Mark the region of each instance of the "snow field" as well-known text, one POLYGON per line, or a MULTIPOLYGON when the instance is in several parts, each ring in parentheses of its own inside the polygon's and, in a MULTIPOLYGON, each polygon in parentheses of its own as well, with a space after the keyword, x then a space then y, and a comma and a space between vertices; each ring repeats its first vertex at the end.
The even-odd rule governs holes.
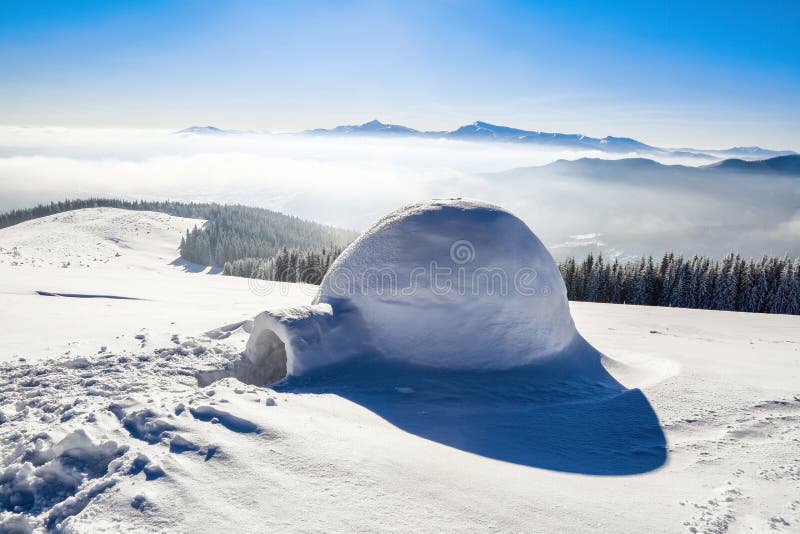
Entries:
POLYGON ((204 224, 201 220, 179 218, 159 213, 130 211, 110 208, 93 208, 64 213, 29 221, 0 231, 0 322, 5 328, 0 361, 96 353, 103 345, 110 351, 133 351, 152 344, 166 346, 175 332, 202 333, 231 322, 252 319, 255 310, 289 305, 305 295, 313 295, 316 286, 288 285, 260 282, 259 291, 252 291, 245 279, 209 275, 210 269, 178 260, 177 246, 185 229, 204 224))
MULTIPOLYGON (((89 268, 0 264, 3 332, 0 360, 0 532, 93 532, 97 531, 242 532, 257 530, 346 532, 361 531, 756 532, 797 531, 800 524, 800 326, 799 317, 582 303, 569 303, 577 329, 603 356, 601 369, 576 382, 561 374, 550 384, 513 379, 514 369, 500 383, 488 383, 467 370, 452 389, 435 375, 423 377, 394 368, 365 385, 339 381, 343 375, 299 377, 271 388, 243 384, 242 351, 254 325, 246 319, 267 307, 302 309, 312 303, 313 294, 293 284, 278 284, 266 295, 252 295, 245 281, 191 272, 170 264, 175 256, 154 254, 146 250, 128 269, 114 249, 89 268), (642 426, 614 426, 629 413, 609 406, 640 406, 644 398, 663 433, 665 458, 653 466, 655 436, 649 431, 620 448, 602 432, 642 426), (496 421, 510 425, 508 448, 485 450, 472 440, 496 421), (128 296, 144 300, 41 296, 35 292, 128 296), (630 466, 627 473, 590 474, 592 468, 630 466), (551 422, 543 432, 524 432, 526 423, 551 422), (455 424, 465 440, 434 431, 455 424), (545 457, 547 450, 570 454, 545 457), (543 455, 519 456, 532 449, 543 455)), ((47 254, 23 254, 27 246, 17 240, 21 257, 49 260, 47 254)), ((0 245, 6 252, 14 233, 0 230, 0 245)), ((86 257, 93 256, 91 238, 86 241, 86 257)), ((40 247, 31 233, 28 246, 40 247)))

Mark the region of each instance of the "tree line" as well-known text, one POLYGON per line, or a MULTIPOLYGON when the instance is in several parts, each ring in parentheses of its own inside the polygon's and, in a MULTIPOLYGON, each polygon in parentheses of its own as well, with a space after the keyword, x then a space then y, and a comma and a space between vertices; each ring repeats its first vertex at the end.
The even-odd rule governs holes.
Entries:
MULTIPOLYGON (((616 258, 610 263, 601 255, 595 256, 591 254, 581 261, 569 258, 557 264, 566 285, 568 300, 594 302, 782 314, 800 314, 800 258, 795 259, 772 257, 745 260, 741 256, 732 254, 720 260, 698 255, 688 258, 667 251, 659 262, 651 256, 622 262, 616 258)), ((270 259, 248 258, 226 263, 223 272, 228 275, 279 281, 320 284, 323 277, 342 249, 324 249, 320 252, 285 249, 270 259)))
POLYGON ((241 260, 253 259, 268 260, 280 255, 284 249, 294 250, 297 255, 302 251, 315 251, 340 249, 348 245, 357 236, 356 232, 325 225, 270 211, 236 205, 220 207, 204 226, 194 228, 182 237, 179 247, 181 257, 194 263, 221 266, 241 260))
POLYGON ((88 198, 82 199, 66 200, 44 204, 40 204, 32 208, 18 209, 0 214, 0 228, 4 228, 30 220, 60 213, 79 209, 105 207, 115 208, 138 211, 153 211, 181 217, 210 219, 222 205, 210 203, 187 203, 168 201, 146 201, 140 200, 132 201, 109 198, 88 198))
POLYGON ((279 253, 270 258, 244 258, 224 263, 223 274, 233 276, 288 282, 298 282, 319 285, 333 262, 342 252, 341 248, 322 249, 318 251, 310 250, 302 250, 283 248, 279 253))
POLYGON ((699 256, 686 258, 668 251, 659 262, 650 257, 624 262, 608 262, 600 254, 596 257, 590 254, 582 262, 571 258, 559 262, 559 268, 567 289, 568 299, 576 301, 601 302, 703 309, 800 315, 800 259, 768 257, 746 260, 737 255, 732 254, 720 260, 699 256))

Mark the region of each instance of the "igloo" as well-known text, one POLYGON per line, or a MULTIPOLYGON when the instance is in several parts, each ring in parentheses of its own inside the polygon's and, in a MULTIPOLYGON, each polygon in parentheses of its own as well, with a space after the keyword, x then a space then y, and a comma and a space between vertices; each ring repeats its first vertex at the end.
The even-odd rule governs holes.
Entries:
POLYGON ((245 353, 251 368, 263 383, 304 374, 321 367, 356 358, 390 360, 416 366, 465 370, 504 370, 557 358, 577 336, 560 273, 549 252, 523 221, 499 206, 463 199, 443 199, 410 205, 389 213, 349 246, 329 270, 312 305, 264 312, 256 317, 245 353))

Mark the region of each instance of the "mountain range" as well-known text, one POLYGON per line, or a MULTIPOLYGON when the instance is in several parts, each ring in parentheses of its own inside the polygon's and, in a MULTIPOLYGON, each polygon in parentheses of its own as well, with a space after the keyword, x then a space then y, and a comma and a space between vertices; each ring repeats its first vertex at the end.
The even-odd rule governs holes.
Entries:
MULTIPOLYGON (((357 125, 343 125, 328 129, 321 128, 302 131, 296 134, 313 136, 370 137, 400 137, 446 139, 468 141, 517 143, 565 149, 589 150, 619 154, 632 153, 657 156, 668 156, 714 160, 733 157, 749 160, 797 154, 790 150, 770 150, 755 146, 724 149, 663 148, 650 145, 631 138, 608 136, 601 138, 596 138, 580 134, 567 134, 526 130, 477 121, 450 131, 421 131, 402 125, 386 124, 376 120, 357 125)), ((174 133, 203 135, 254 134, 265 133, 261 132, 222 129, 212 126, 194 126, 174 133)))
POLYGON ((595 179, 603 181, 611 181, 633 177, 640 181, 651 179, 663 182, 679 176, 683 179, 726 177, 737 175, 752 175, 756 177, 779 177, 800 178, 800 154, 794 154, 759 160, 728 159, 707 165, 698 166, 678 165, 669 165, 645 158, 604 159, 600 158, 582 158, 575 160, 559 160, 542 166, 522 167, 496 173, 490 173, 486 176, 503 176, 532 178, 543 176, 564 175, 595 179))

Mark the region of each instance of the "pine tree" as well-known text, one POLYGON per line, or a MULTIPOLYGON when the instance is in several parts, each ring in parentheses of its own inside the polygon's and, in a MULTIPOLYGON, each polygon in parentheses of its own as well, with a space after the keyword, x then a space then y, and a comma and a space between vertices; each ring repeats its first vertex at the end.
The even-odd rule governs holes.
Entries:
POLYGON ((737 311, 800 314, 800 257, 793 262, 786 258, 764 258, 746 261, 737 255, 731 254, 719 261, 695 255, 690 262, 668 251, 656 269, 652 256, 621 264, 616 259, 613 265, 606 265, 601 256, 594 258, 591 254, 579 264, 572 257, 562 261, 559 265, 570 299, 603 302, 656 305, 737 311))

